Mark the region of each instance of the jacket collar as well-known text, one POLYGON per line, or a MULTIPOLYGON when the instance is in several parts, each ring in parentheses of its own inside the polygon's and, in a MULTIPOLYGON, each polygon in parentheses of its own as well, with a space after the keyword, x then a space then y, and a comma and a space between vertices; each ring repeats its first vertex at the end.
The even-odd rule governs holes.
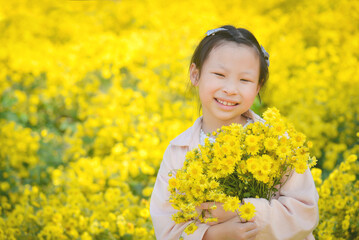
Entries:
MULTIPOLYGON (((200 130, 202 126, 202 124, 203 116, 199 116, 201 117, 197 118, 193 125, 174 139, 170 142, 172 145, 179 146, 189 147, 189 150, 192 150, 194 148, 198 147, 199 143, 200 130)), ((255 122, 260 121, 260 122, 264 122, 265 121, 250 109, 248 111, 242 114, 242 115, 251 119, 255 122)))
POLYGON ((199 143, 200 129, 201 129, 203 116, 199 116, 201 117, 197 118, 193 125, 174 139, 170 142, 172 145, 179 146, 185 146, 189 147, 189 150, 191 150, 196 147, 197 147, 199 143))

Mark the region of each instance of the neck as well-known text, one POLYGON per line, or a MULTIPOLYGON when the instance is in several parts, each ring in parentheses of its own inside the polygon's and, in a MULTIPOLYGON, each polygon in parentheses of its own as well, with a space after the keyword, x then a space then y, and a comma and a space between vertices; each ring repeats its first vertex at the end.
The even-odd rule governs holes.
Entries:
POLYGON ((232 121, 226 121, 214 120, 214 118, 206 117, 204 114, 203 116, 202 129, 204 133, 211 133, 215 131, 223 126, 227 126, 233 123, 237 123, 242 125, 243 126, 246 124, 247 120, 247 118, 241 115, 235 121, 231 120, 232 121))

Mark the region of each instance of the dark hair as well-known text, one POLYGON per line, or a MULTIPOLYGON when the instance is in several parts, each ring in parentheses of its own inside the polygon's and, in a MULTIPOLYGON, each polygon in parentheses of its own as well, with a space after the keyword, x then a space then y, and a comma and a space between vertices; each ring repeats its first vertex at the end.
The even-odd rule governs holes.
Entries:
POLYGON ((211 35, 204 37, 195 50, 191 60, 190 67, 193 62, 199 71, 199 76, 200 78, 202 68, 205 61, 213 48, 222 44, 226 42, 235 42, 239 44, 243 44, 249 47, 254 48, 260 57, 260 69, 259 80, 258 84, 262 87, 266 82, 269 76, 268 67, 265 57, 257 40, 253 34, 249 31, 243 28, 236 28, 231 25, 225 25, 220 28, 224 28, 228 30, 222 30, 217 32, 213 35, 211 35))

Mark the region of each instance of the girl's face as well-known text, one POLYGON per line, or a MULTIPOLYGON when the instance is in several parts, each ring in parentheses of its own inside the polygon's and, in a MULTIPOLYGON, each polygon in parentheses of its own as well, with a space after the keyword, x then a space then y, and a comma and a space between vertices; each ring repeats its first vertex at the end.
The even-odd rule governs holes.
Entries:
POLYGON ((224 125, 228 125, 234 122, 244 124, 246 119, 241 115, 251 107, 260 88, 258 84, 260 68, 259 56, 254 49, 245 45, 240 45, 233 42, 227 42, 212 49, 209 55, 203 65, 200 78, 198 79, 200 73, 193 62, 190 68, 190 77, 193 84, 199 88, 199 95, 203 111, 203 120, 206 125, 205 130, 212 131, 224 125))

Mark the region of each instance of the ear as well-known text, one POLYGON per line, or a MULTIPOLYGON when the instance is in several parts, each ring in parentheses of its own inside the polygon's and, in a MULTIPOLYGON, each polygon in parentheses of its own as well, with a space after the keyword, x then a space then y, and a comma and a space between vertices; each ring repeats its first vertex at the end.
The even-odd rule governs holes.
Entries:
POLYGON ((190 79, 193 85, 194 86, 198 86, 199 82, 199 71, 194 63, 192 63, 190 67, 190 79))

